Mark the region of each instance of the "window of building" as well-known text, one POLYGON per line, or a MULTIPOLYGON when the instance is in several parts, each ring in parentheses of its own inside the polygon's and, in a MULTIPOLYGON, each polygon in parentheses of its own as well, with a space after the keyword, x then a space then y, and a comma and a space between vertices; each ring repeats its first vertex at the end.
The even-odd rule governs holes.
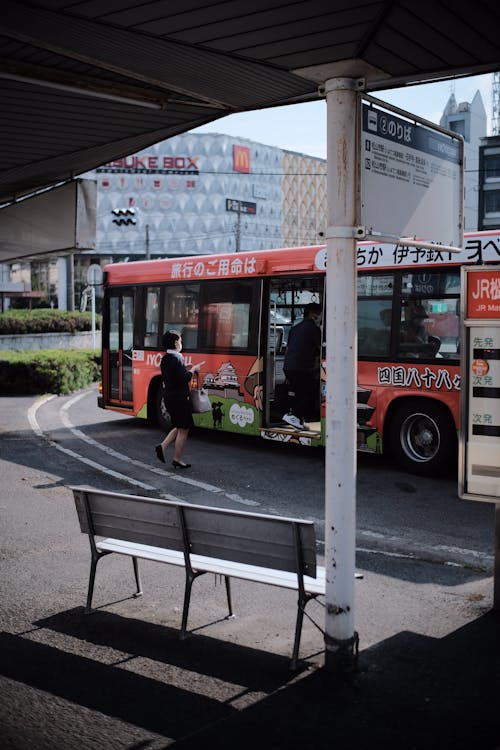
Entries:
POLYGON ((496 155, 490 155, 485 157, 485 168, 484 173, 485 179, 496 179, 500 178, 500 154, 496 155))
POLYGON ((449 129, 453 132, 465 137, 465 119, 459 120, 453 120, 449 122, 449 129))
POLYGON ((486 214, 496 213, 500 213, 500 191, 486 190, 484 193, 484 205, 486 214))

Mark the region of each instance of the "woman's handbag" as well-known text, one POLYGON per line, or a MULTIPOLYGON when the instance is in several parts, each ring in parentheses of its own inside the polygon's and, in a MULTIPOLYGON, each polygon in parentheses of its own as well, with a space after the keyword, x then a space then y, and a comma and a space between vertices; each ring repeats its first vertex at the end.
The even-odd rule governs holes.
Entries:
POLYGON ((193 413, 203 413, 211 411, 211 405, 207 391, 202 388, 198 388, 198 376, 196 375, 196 379, 194 382, 194 387, 190 391, 190 397, 193 413))

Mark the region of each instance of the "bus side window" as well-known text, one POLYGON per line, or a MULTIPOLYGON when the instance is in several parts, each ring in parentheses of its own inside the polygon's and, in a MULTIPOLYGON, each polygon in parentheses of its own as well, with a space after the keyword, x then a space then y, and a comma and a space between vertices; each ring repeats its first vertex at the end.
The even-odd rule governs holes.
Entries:
POLYGON ((359 356, 371 357, 383 357, 388 356, 390 347, 391 323, 392 310, 390 304, 387 300, 383 300, 366 299, 358 301, 358 352, 359 356))
POLYGON ((402 315, 400 335, 400 352, 401 356, 456 359, 459 355, 459 300, 455 297, 448 297, 419 300, 408 300, 402 309, 402 315))
POLYGON ((252 346, 252 332, 256 327, 257 320, 255 313, 257 306, 251 304, 258 286, 252 281, 239 280, 231 282, 215 282, 204 285, 203 290, 204 299, 202 306, 202 328, 205 346, 211 349, 228 350, 234 349, 247 350, 252 346))
POLYGON ((196 350, 199 344, 198 335, 199 284, 176 284, 165 287, 163 311, 163 333, 168 330, 178 330, 183 340, 183 349, 188 350, 196 350))
POLYGON ((159 344, 158 339, 159 325, 160 291, 159 287, 151 287, 147 289, 146 300, 145 322, 144 341, 144 347, 158 348, 159 344))

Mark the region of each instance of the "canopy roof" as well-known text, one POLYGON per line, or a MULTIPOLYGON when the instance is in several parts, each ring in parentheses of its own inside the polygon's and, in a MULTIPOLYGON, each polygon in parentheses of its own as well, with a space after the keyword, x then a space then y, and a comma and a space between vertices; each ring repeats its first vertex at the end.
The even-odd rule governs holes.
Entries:
POLYGON ((118 0, 35 0, 29 3, 3 0, 0 30, 0 99, 2 106, 0 173, 0 204, 73 176, 230 113, 312 100, 318 97, 318 84, 337 76, 365 77, 369 92, 413 83, 500 70, 500 6, 491 0, 461 6, 446 0, 436 3, 312 0, 285 3, 281 0, 225 0, 186 0, 182 2, 118 0))

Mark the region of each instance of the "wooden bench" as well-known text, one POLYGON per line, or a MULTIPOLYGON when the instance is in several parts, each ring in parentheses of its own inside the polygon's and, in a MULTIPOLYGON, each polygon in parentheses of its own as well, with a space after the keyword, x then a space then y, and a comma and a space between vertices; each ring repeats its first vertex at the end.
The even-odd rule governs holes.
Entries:
POLYGON ((142 592, 138 563, 139 558, 185 567, 185 591, 180 636, 186 637, 192 584, 199 575, 211 573, 224 575, 229 615, 233 614, 230 585, 231 577, 298 590, 297 614, 291 668, 296 669, 305 607, 309 601, 325 593, 325 570, 316 564, 316 541, 314 523, 304 520, 215 508, 105 491, 81 486, 72 488, 82 533, 88 534, 91 552, 91 559, 86 612, 90 612, 97 564, 102 557, 114 552, 132 557, 138 597, 142 592))

